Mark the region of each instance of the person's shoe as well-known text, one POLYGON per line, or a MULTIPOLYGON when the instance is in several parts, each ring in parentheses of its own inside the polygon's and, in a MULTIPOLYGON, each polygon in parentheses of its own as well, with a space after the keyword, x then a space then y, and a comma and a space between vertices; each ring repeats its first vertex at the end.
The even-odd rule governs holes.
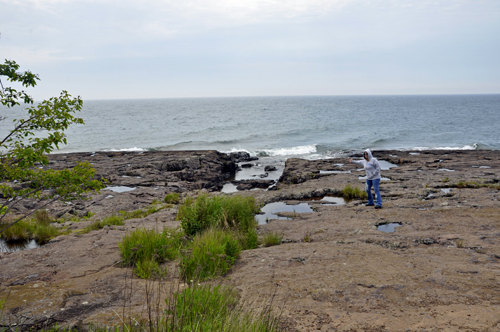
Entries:
POLYGON ((376 208, 374 209, 380 209, 383 207, 378 205, 374 207, 376 208))
POLYGON ((374 206, 374 204, 368 204, 370 203, 366 204, 364 205, 366 206, 374 206))

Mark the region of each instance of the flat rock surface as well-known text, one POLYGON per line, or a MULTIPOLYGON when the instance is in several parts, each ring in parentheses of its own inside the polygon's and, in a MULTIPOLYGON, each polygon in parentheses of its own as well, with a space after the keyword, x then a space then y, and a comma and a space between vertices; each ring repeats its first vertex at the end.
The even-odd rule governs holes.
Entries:
MULTIPOLYGON (((383 210, 376 210, 355 200, 342 204, 325 205, 320 199, 325 195, 334 195, 348 185, 364 189, 363 172, 345 158, 312 161, 288 159, 276 190, 242 191, 231 195, 253 195, 261 204, 282 201, 292 204, 307 202, 314 212, 289 214, 289 219, 271 220, 257 229, 260 234, 273 231, 283 233, 283 244, 276 246, 244 251, 223 281, 234 285, 247 303, 261 308, 271 301, 291 331, 500 331, 500 174, 500 151, 412 151, 375 151, 373 156, 398 166, 382 171, 383 210), (376 226, 389 223, 399 224, 392 233, 380 232, 376 226)), ((120 266, 119 242, 125 233, 139 227, 158 228, 179 226, 175 218, 177 206, 140 219, 130 219, 122 226, 108 228, 82 235, 72 234, 53 239, 49 244, 33 250, 0 254, 0 298, 6 299, 4 316, 13 321, 30 322, 49 318, 63 326, 85 323, 119 324, 123 313, 141 315, 146 311, 145 292, 148 282, 131 277, 131 269, 120 266)), ((188 194, 194 194, 203 187, 199 188, 198 181, 165 180, 173 174, 142 166, 150 162, 135 154, 136 162, 126 162, 119 165, 137 165, 140 178, 158 177, 156 184, 162 188, 161 194, 150 196, 144 191, 145 201, 134 205, 141 206, 170 191, 168 187, 175 183, 188 194)), ((103 193, 87 202, 86 210, 97 213, 91 219, 117 210, 112 204, 105 208, 97 204, 103 193)), ((127 178, 113 178, 113 185, 131 186, 127 178)), ((95 166, 101 174, 112 177, 116 172, 95 166)), ((123 199, 124 207, 142 197, 123 199)), ((200 172, 200 182, 213 183, 200 172)), ((86 226, 83 222, 72 225, 77 229, 86 226)), ((218 170, 222 175, 224 167, 214 162, 218 170)), ((109 169, 118 169, 109 159, 109 169)), ((114 197, 132 194, 128 193, 113 193, 114 197)), ((165 290, 173 279, 161 285, 165 290)), ((181 157, 171 157, 186 160, 189 152, 181 157)))

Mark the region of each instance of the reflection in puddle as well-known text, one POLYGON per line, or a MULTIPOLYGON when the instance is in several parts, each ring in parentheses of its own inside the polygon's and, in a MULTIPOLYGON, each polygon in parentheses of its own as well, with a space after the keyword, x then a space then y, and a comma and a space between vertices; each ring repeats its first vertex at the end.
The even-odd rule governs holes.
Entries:
POLYGON ((395 164, 391 163, 387 161, 381 160, 379 160, 379 163, 381 167, 381 170, 389 170, 390 168, 394 168, 399 167, 395 164))
POLYGON ((270 203, 264 206, 261 210, 264 214, 256 214, 255 218, 259 224, 266 224, 267 221, 273 219, 291 219, 286 217, 281 217, 276 214, 286 212, 304 213, 313 212, 310 206, 306 203, 302 203, 294 205, 289 205, 283 202, 273 202, 275 203, 270 203))
POLYGON ((388 233, 394 232, 396 227, 403 226, 399 223, 389 223, 385 224, 382 224, 377 226, 377 229, 380 231, 388 233))
POLYGON ((441 188, 441 191, 445 193, 446 194, 452 193, 450 192, 453 190, 445 188, 441 188))
POLYGON ((320 201, 322 204, 323 205, 329 206, 334 205, 345 205, 346 203, 345 199, 341 197, 324 196, 320 201))
POLYGON ((492 167, 489 166, 472 166, 473 168, 488 169, 492 167))
POLYGON ((34 240, 29 240, 20 242, 8 243, 4 240, 5 239, 0 238, 0 252, 15 252, 23 250, 27 250, 34 249, 40 247, 40 245, 34 240))
POLYGON ((415 152, 411 152, 408 154, 413 155, 420 155, 420 153, 415 152))
MULTIPOLYGON (((390 179, 388 178, 383 177, 379 180, 384 181, 390 181, 390 179)), ((366 180, 366 176, 361 176, 357 178, 360 180, 366 180)))
POLYGON ((114 192, 121 193, 135 190, 136 188, 137 187, 130 188, 132 187, 120 186, 116 186, 112 187, 107 187, 102 190, 110 190, 114 192))
POLYGON ((260 163, 248 168, 242 168, 235 173, 234 180, 240 181, 242 180, 246 180, 263 178, 271 180, 278 180, 282 174, 284 169, 284 162, 282 163, 278 164, 277 163, 273 164, 264 163, 260 164, 260 163), (272 166, 276 167, 276 171, 266 171, 265 168, 267 166, 272 166))
POLYGON ((237 185, 234 185, 234 184, 230 182, 226 182, 225 184, 224 182, 223 188, 221 190, 222 193, 233 193, 238 191, 237 189, 237 185))
POLYGON ((320 170, 320 174, 332 174, 351 173, 351 171, 350 170, 346 171, 326 171, 320 170))
POLYGON ((438 171, 442 171, 453 172, 456 170, 445 169, 447 168, 441 168, 443 169, 438 169, 438 171))

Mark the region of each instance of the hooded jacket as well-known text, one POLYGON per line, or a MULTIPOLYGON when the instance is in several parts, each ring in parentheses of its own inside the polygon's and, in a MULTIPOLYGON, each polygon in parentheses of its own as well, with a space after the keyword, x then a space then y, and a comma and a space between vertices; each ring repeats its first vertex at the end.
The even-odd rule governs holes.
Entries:
POLYGON ((381 179, 381 173, 380 175, 381 169, 380 164, 376 158, 372 156, 370 149, 366 149, 365 151, 368 155, 368 161, 364 159, 362 160, 353 160, 353 163, 355 163, 363 166, 366 172, 367 180, 381 179))

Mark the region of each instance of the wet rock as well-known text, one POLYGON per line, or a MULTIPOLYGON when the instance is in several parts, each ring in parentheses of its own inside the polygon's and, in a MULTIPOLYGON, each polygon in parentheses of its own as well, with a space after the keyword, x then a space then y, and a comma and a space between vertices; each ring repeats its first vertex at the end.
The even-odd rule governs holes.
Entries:
POLYGON ((256 188, 266 189, 270 186, 276 182, 272 180, 243 180, 238 182, 233 182, 233 184, 237 184, 237 190, 248 190, 256 188))
POLYGON ((264 171, 268 172, 271 171, 275 171, 278 169, 274 166, 268 165, 269 166, 265 166, 264 171))
POLYGON ((229 154, 230 159, 235 163, 258 160, 258 158, 256 157, 251 157, 249 153, 248 152, 240 151, 238 152, 233 152, 229 154))
POLYGON ((252 164, 250 163, 244 163, 246 164, 242 164, 241 167, 242 168, 250 168, 255 165, 252 164))

